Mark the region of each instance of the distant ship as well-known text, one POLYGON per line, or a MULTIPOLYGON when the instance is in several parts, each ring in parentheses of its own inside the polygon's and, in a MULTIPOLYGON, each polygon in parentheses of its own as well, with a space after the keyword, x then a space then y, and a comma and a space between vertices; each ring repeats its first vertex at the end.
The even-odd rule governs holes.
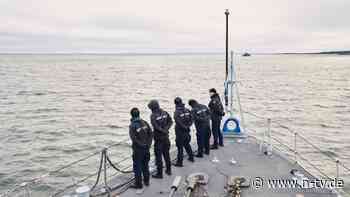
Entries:
MULTIPOLYGON (((113 196, 124 197, 133 197, 137 196, 144 197, 214 197, 218 196, 231 197, 258 197, 262 196, 275 197, 339 197, 344 191, 339 187, 344 184, 340 176, 349 176, 350 168, 346 166, 336 158, 327 154, 300 134, 286 126, 272 120, 267 116, 260 116, 254 113, 242 110, 240 100, 233 61, 233 52, 231 52, 231 66, 228 65, 228 48, 226 44, 226 62, 225 99, 226 113, 224 117, 222 130, 225 140, 225 146, 213 151, 203 158, 197 158, 194 163, 184 160, 184 168, 173 168, 172 175, 163 177, 163 179, 151 179, 151 184, 143 189, 136 190, 128 189, 135 183, 131 156, 123 157, 114 156, 117 162, 112 162, 107 153, 113 147, 125 146, 124 139, 104 148, 100 151, 86 156, 78 160, 26 182, 20 183, 0 197, 25 196, 30 196, 38 183, 45 183, 43 179, 51 175, 58 176, 60 172, 92 157, 101 154, 101 159, 98 167, 92 169, 93 173, 86 172, 86 177, 79 180, 73 179, 73 183, 68 182, 64 188, 56 190, 50 197, 109 197, 113 196), (304 156, 303 152, 309 148, 313 149, 315 156, 326 156, 328 169, 335 168, 335 176, 326 175, 314 162, 312 158, 304 156), (243 113, 265 122, 266 127, 262 136, 255 130, 245 126, 243 113), (279 139, 277 129, 284 129, 292 144, 279 139), (238 110, 233 107, 233 102, 237 102, 238 110), (95 181, 91 182, 93 177, 97 177, 95 181), (114 170, 113 175, 109 170, 114 170), (307 171, 305 165, 309 167, 307 171)), ((151 174, 155 173, 156 167, 152 156, 150 167, 151 174)), ((74 171, 66 171, 64 176, 75 175, 74 171)), ((176 152, 171 150, 171 157, 175 158, 176 152)), ((225 13, 228 25, 228 9, 225 13)), ((241 56, 251 56, 248 52, 241 56)))
POLYGON ((242 56, 247 57, 251 56, 251 54, 250 54, 246 52, 247 53, 242 54, 242 56))

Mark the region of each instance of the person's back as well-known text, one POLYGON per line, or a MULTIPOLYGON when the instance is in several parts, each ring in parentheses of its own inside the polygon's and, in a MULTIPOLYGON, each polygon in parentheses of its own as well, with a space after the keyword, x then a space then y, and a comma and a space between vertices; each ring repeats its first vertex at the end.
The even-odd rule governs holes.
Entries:
POLYGON ((210 112, 207 106, 200 104, 195 100, 191 99, 189 102, 189 104, 192 108, 191 112, 194 120, 196 129, 197 130, 196 137, 197 135, 198 152, 197 157, 203 157, 202 152, 203 154, 203 148, 205 154, 209 155, 210 143, 210 135, 211 131, 210 124, 210 112))
POLYGON ((202 104, 197 103, 197 104, 193 106, 192 111, 191 111, 193 116, 196 127, 206 125, 204 126, 210 125, 210 121, 211 115, 209 110, 208 107, 202 104))
POLYGON ((212 132, 214 137, 212 147, 211 145, 211 149, 218 149, 218 145, 223 146, 224 146, 223 141, 223 137, 220 127, 221 129, 221 121, 223 116, 225 115, 224 108, 221 101, 220 97, 216 90, 216 89, 213 88, 209 90, 210 98, 211 99, 208 105, 211 113, 212 127, 212 132))
POLYGON ((175 105, 175 110, 174 115, 175 123, 176 144, 178 152, 177 157, 177 161, 175 165, 175 166, 180 167, 184 166, 183 165, 183 149, 185 148, 186 151, 188 155, 188 160, 192 162, 194 162, 193 153, 192 148, 190 144, 191 138, 190 132, 190 128, 193 122, 192 117, 190 110, 186 108, 184 104, 182 103, 182 99, 178 97, 176 97, 174 101, 175 105))
POLYGON ((152 113, 150 119, 151 117, 151 123, 154 129, 154 141, 155 139, 154 147, 157 169, 157 174, 153 175, 152 176, 152 177, 157 178, 162 178, 163 166, 162 156, 163 156, 166 164, 166 174, 171 175, 171 166, 170 155, 169 151, 171 146, 169 138, 169 130, 173 123, 171 118, 169 114, 165 111, 161 109, 157 100, 151 100, 148 105, 149 109, 151 109, 152 113))
POLYGON ((152 141, 152 139, 153 137, 151 128, 148 123, 144 120, 140 118, 136 118, 131 120, 130 129, 130 134, 132 141, 132 146, 136 148, 150 148, 152 141))
POLYGON ((152 112, 150 119, 151 119, 151 123, 154 129, 154 139, 157 140, 163 140, 169 138, 169 130, 172 124, 172 121, 170 116, 167 112, 160 108, 160 107, 157 101, 153 100, 155 101, 151 101, 148 106, 150 108, 152 112))
POLYGON ((175 126, 175 130, 178 129, 184 129, 189 130, 191 126, 193 123, 191 112, 191 111, 184 106, 185 105, 181 103, 181 104, 176 105, 176 108, 174 113, 174 117, 176 125, 175 126))
POLYGON ((208 105, 209 108, 211 113, 211 117, 213 118, 217 118, 219 119, 223 117, 225 113, 224 110, 220 97, 217 93, 215 93, 210 97, 211 99, 208 105))
POLYGON ((130 113, 132 117, 131 122, 129 128, 129 134, 132 142, 132 146, 133 154, 132 152, 133 165, 133 169, 135 176, 135 183, 130 187, 134 188, 139 189, 143 187, 142 182, 142 174, 143 176, 145 185, 149 185, 149 177, 150 175, 149 168, 150 152, 149 152, 152 141, 153 136, 152 134, 152 130, 148 123, 140 118, 140 113, 137 108, 133 108, 130 113))

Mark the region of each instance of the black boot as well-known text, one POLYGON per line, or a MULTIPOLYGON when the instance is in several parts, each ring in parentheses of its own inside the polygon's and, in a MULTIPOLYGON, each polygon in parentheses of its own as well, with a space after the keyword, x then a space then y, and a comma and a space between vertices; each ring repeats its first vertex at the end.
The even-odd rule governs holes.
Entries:
POLYGON ((130 188, 135 189, 142 189, 143 185, 142 187, 142 184, 138 184, 134 183, 134 184, 130 186, 130 188))
POLYGON ((159 173, 152 175, 152 177, 158 179, 162 179, 163 177, 164 176, 160 173, 159 173))
POLYGON ((167 175, 171 176, 172 172, 171 174, 171 169, 168 169, 165 171, 167 175))
POLYGON ((216 144, 214 144, 210 146, 210 149, 218 149, 218 145, 216 144))
POLYGON ((189 156, 188 161, 193 162, 194 162, 194 160, 193 156, 191 157, 190 158, 189 156))
POLYGON ((151 185, 150 184, 149 181, 144 181, 144 185, 147 186, 151 185))
POLYGON ((195 157, 202 158, 203 158, 203 154, 199 154, 195 155, 195 157))
POLYGON ((178 162, 173 165, 176 167, 183 167, 183 164, 182 163, 178 163, 178 162))

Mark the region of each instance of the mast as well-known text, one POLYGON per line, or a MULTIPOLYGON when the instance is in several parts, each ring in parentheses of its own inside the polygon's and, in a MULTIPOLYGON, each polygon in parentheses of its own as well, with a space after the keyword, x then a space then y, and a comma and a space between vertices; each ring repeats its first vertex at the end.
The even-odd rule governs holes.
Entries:
POLYGON ((229 94, 230 98, 230 107, 229 109, 231 117, 233 117, 233 98, 234 96, 233 91, 234 91, 233 89, 236 82, 234 76, 233 59, 233 51, 231 51, 231 59, 229 72, 230 72, 228 77, 229 79, 229 83, 230 87, 229 92, 230 90, 229 94))
POLYGON ((226 66, 225 64, 226 68, 226 78, 227 80, 228 72, 228 21, 229 11, 227 8, 225 12, 226 18, 226 66))
POLYGON ((225 43, 226 51, 225 50, 226 54, 225 71, 225 93, 224 91, 225 98, 224 96, 226 111, 228 107, 228 89, 227 85, 228 79, 228 21, 229 11, 227 8, 225 12, 226 18, 226 39, 225 43))
POLYGON ((241 108, 239 92, 238 91, 238 87, 236 83, 236 77, 233 62, 233 51, 231 51, 231 63, 229 68, 228 51, 228 46, 229 38, 228 29, 229 27, 228 22, 229 10, 227 9, 225 10, 226 22, 226 43, 225 41, 226 47, 226 62, 225 69, 226 67, 225 84, 224 82, 225 90, 224 94, 225 96, 225 110, 227 115, 225 117, 224 124, 222 129, 225 136, 236 137, 243 138, 241 137, 246 137, 246 135, 242 133, 242 131, 240 127, 240 120, 242 123, 243 131, 245 131, 245 127, 244 123, 243 112, 241 108), (234 95, 238 96, 237 97, 238 107, 239 111, 240 119, 234 115, 234 109, 233 105, 234 99, 234 95), (236 90, 236 94, 235 94, 234 93, 234 89, 236 90))

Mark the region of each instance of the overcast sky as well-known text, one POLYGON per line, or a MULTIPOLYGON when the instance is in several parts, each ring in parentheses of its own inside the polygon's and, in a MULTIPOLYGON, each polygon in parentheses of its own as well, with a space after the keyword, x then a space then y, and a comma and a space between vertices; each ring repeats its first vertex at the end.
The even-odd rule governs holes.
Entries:
POLYGON ((302 52, 350 49, 350 0, 215 0, 85 0, 0 0, 0 53, 22 52, 37 53, 45 53, 94 52, 103 53, 126 52, 139 53, 166 52, 220 52, 224 51, 225 31, 225 17, 224 12, 226 8, 230 9, 230 48, 236 51, 263 52, 302 52))

